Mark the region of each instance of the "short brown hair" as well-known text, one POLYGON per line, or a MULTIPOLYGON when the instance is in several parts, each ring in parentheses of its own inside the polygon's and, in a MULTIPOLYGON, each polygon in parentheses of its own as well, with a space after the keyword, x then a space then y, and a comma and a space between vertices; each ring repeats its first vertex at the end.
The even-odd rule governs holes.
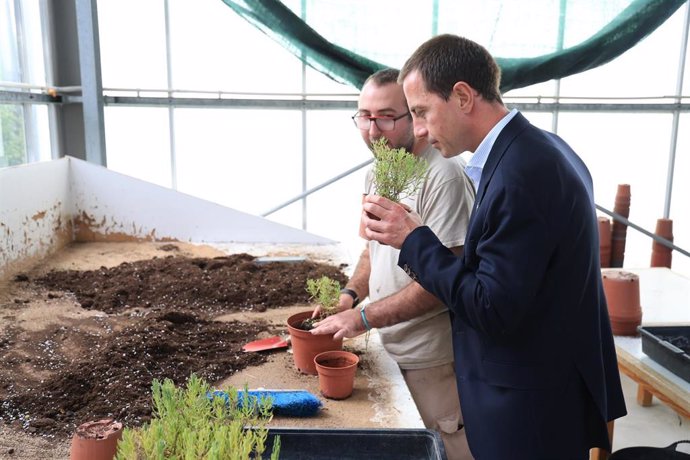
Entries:
POLYGON ((398 69, 390 68, 384 68, 374 73, 367 78, 364 83, 363 86, 372 81, 378 86, 383 86, 392 83, 398 83, 399 71, 398 69))
POLYGON ((453 87, 458 81, 463 81, 477 91, 485 100, 502 102, 500 91, 500 68, 489 52, 482 46, 468 39, 454 35, 445 34, 434 37, 422 44, 405 63, 399 74, 398 81, 402 82, 406 76, 415 70, 419 72, 423 79, 427 90, 440 96, 445 100, 449 99, 453 87))

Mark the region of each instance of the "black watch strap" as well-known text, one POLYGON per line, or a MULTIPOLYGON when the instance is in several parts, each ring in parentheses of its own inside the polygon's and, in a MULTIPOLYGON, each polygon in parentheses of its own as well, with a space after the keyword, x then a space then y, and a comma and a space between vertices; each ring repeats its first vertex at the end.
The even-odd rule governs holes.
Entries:
POLYGON ((340 290, 341 295, 342 294, 346 294, 352 297, 353 299, 353 303, 352 308, 353 308, 359 304, 360 300, 357 293, 353 290, 348 288, 344 288, 340 290))

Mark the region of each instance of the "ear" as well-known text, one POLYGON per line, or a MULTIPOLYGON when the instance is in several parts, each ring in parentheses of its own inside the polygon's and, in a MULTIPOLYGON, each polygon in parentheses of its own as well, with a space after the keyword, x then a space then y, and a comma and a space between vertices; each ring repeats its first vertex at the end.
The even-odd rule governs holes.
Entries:
POLYGON ((467 112, 471 110, 473 106, 476 92, 473 89, 473 88, 463 81, 459 81, 454 84, 451 95, 452 98, 455 98, 459 106, 460 110, 467 112))

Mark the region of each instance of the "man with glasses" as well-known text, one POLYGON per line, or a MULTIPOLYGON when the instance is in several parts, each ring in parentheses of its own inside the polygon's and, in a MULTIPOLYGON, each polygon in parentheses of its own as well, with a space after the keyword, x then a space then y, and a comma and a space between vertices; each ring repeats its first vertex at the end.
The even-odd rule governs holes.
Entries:
MULTIPOLYGON (((360 308, 355 309, 360 300, 368 296, 370 301, 366 308, 393 305, 400 313, 417 312, 413 319, 401 323, 396 312, 378 324, 378 332, 385 349, 398 365, 426 427, 440 432, 449 459, 471 459, 463 427, 454 369, 450 320, 448 310, 437 298, 426 291, 397 266, 399 250, 370 240, 361 256, 352 276, 340 297, 341 313, 329 317, 312 331, 317 334, 332 321, 360 331, 367 326, 360 308)), ((430 163, 428 176, 417 195, 406 198, 401 202, 421 216, 423 220, 455 254, 461 254, 465 233, 474 201, 474 188, 458 161, 446 159, 425 140, 415 138, 412 121, 402 87, 397 82, 398 70, 386 69, 371 75, 364 83, 353 120, 370 150, 374 141, 385 136, 391 148, 403 148, 430 163)), ((370 169, 365 182, 365 193, 376 193, 372 186, 372 173, 370 169)))

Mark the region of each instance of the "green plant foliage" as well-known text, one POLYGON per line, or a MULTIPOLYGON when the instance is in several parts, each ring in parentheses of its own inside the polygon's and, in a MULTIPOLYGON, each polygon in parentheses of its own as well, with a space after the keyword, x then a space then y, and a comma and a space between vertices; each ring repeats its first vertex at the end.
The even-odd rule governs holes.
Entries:
POLYGON ((394 149, 389 147, 387 139, 381 138, 372 144, 374 157, 373 178, 376 194, 397 202, 404 198, 414 194, 418 191, 426 177, 428 166, 428 162, 408 152, 403 148, 394 149))
POLYGON ((307 279, 307 285, 306 289, 312 299, 321 306, 321 318, 337 313, 340 295, 340 283, 326 276, 324 276, 318 279, 307 279))
MULTIPOLYGON (((138 429, 126 428, 118 445, 116 460, 156 460, 160 459, 193 460, 243 460, 263 458, 268 431, 267 424, 271 417, 271 400, 251 397, 246 390, 240 399, 237 389, 231 388, 227 389, 228 399, 213 395, 210 386, 192 373, 185 388, 177 388, 169 378, 163 381, 154 380, 152 385, 153 417, 150 423, 138 429)), ((278 459, 280 447, 279 437, 275 437, 271 460, 278 459)))

